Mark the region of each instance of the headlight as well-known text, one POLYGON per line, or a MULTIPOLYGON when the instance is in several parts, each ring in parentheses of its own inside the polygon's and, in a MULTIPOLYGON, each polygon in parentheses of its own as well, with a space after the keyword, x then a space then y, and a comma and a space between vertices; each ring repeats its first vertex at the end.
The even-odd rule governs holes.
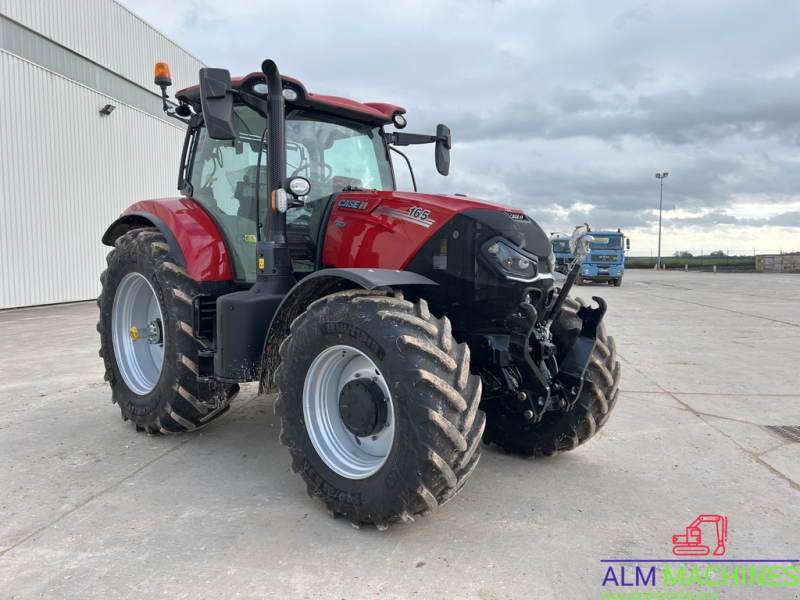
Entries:
POLYGON ((533 280, 537 273, 535 260, 522 254, 513 248, 511 244, 499 238, 495 238, 484 244, 482 250, 490 265, 502 276, 509 279, 524 282, 533 280))

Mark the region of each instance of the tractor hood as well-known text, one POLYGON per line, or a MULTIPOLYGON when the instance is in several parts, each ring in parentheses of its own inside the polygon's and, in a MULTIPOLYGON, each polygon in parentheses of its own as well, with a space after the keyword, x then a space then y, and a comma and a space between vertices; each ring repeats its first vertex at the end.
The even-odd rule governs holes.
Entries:
MULTIPOLYGON (((323 264, 342 268, 371 267, 403 269, 411 259, 429 240, 442 238, 445 226, 457 218, 466 227, 505 238, 532 255, 545 258, 551 254, 551 248, 546 234, 531 218, 515 207, 457 195, 439 195, 409 192, 377 191, 353 191, 346 190, 335 196, 328 225, 323 264), (473 224, 467 227, 464 218, 473 224)), ((449 232, 456 239, 465 232, 449 232)))
POLYGON ((443 195, 413 192, 381 191, 343 191, 338 195, 338 200, 347 199, 353 199, 354 201, 366 203, 361 210, 372 212, 384 203, 392 205, 399 203, 405 206, 423 206, 427 209, 453 214, 475 209, 484 209, 498 211, 507 215, 513 220, 524 220, 524 214, 521 209, 507 205, 469 197, 462 195, 443 195))

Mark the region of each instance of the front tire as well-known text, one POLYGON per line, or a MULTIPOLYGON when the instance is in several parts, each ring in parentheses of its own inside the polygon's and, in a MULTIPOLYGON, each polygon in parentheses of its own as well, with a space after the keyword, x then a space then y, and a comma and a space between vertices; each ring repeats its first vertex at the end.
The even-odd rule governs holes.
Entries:
POLYGON ((111 385, 112 401, 119 405, 123 419, 132 421, 137 430, 144 430, 150 433, 177 433, 196 429, 213 421, 223 414, 238 391, 238 385, 208 384, 204 400, 216 402, 216 408, 211 408, 200 401, 197 360, 198 351, 208 344, 194 337, 191 325, 191 298, 199 293, 199 288, 186 270, 177 263, 163 235, 154 228, 143 228, 130 231, 116 240, 115 247, 107 257, 108 269, 101 274, 102 292, 97 302, 100 310, 100 318, 97 328, 101 338, 100 356, 105 363, 105 379, 111 385))
POLYGON ((617 277, 614 281, 614 286, 618 287, 621 286, 622 282, 622 277, 618 278, 617 277))
POLYGON ((373 523, 382 530, 391 522, 429 513, 458 493, 478 463, 485 416, 478 408, 481 394, 480 379, 469 374, 469 348, 454 341, 448 320, 432 317, 424 300, 416 304, 378 292, 357 290, 330 295, 317 301, 292 323, 291 334, 280 346, 281 363, 274 376, 280 392, 274 408, 282 422, 281 443, 290 449, 293 470, 304 478, 309 496, 322 499, 330 515, 343 514, 356 529, 363 523, 373 523))

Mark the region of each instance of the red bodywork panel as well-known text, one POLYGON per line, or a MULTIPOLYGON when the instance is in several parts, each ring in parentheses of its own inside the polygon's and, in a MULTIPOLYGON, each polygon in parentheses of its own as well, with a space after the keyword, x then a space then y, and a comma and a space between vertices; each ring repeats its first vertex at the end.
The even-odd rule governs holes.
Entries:
MULTIPOLYGON (((395 105, 384 103, 362 103, 342 97, 325 95, 308 92, 303 84, 299 80, 283 75, 281 79, 285 87, 290 87, 298 93, 298 101, 287 101, 287 107, 296 106, 307 106, 315 109, 333 113, 345 111, 352 117, 378 125, 383 125, 391 123, 394 114, 402 114, 406 112, 404 108, 395 105)), ((252 88, 257 83, 264 82, 265 78, 263 73, 255 72, 243 77, 230 79, 233 89, 255 94, 252 88)), ((176 92, 176 99, 189 103, 198 111, 200 110, 199 95, 199 86, 193 86, 176 92)))
POLYGON ((225 281, 232 280, 233 276, 229 255, 220 232, 203 207, 191 198, 168 198, 170 199, 149 200, 136 203, 127 209, 123 214, 138 212, 146 212, 151 213, 163 221, 173 233, 179 244, 186 260, 186 268, 195 281, 225 281))
MULTIPOLYGON (((460 196, 384 191, 349 191, 340 193, 335 200, 326 229, 322 261, 325 266, 339 268, 380 268, 402 270, 434 233, 455 215, 470 209, 487 209, 522 215, 522 211, 516 208, 460 196)), ((150 212, 163 221, 173 233, 186 259, 186 268, 195 281, 230 281, 233 277, 229 255, 220 232, 204 208, 190 197, 142 201, 133 205, 123 213, 150 212)))
POLYGON ((522 211, 516 208, 459 196, 403 192, 372 191, 368 192, 349 192, 343 192, 337 197, 328 223, 323 252, 323 265, 339 268, 381 268, 402 270, 433 234, 456 214, 471 209, 490 209, 521 215, 522 211))

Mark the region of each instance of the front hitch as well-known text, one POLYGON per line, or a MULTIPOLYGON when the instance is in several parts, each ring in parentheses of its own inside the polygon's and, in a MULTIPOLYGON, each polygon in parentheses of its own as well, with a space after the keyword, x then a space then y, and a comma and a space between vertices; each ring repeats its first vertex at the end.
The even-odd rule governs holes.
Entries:
MULTIPOLYGON (((569 411, 578 399, 583 386, 583 376, 595 346, 597 337, 597 329, 607 309, 605 301, 598 297, 592 297, 598 308, 581 307, 577 314, 582 323, 580 333, 566 353, 560 366, 555 358, 558 350, 551 341, 550 328, 557 318, 584 261, 590 252, 590 243, 595 239, 582 226, 574 231, 571 242, 575 257, 570 266, 567 278, 556 300, 541 321, 535 308, 529 303, 520 303, 520 311, 507 317, 506 324, 510 335, 507 348, 495 348, 501 356, 505 354, 512 361, 503 361, 514 365, 516 377, 505 377, 515 385, 509 386, 512 398, 519 402, 516 406, 525 410, 517 410, 526 420, 538 422, 545 412, 552 410, 569 411)), ((501 370, 505 375, 509 370, 501 364, 501 370)))
POLYGON ((581 331, 562 362, 551 386, 558 393, 558 409, 571 410, 580 395, 584 380, 583 376, 595 347, 597 339, 597 331, 607 309, 605 301, 601 297, 593 296, 593 300, 598 304, 597 309, 584 306, 579 309, 577 315, 582 321, 581 331))
POLYGON ((605 301, 599 297, 592 297, 597 304, 597 308, 581 307, 576 314, 582 323, 580 332, 560 364, 556 361, 557 347, 550 341, 549 323, 537 322, 537 311, 531 304, 521 303, 520 312, 508 316, 506 323, 509 332, 508 345, 503 349, 494 338, 490 339, 496 355, 505 355, 509 358, 500 361, 501 371, 506 372, 508 366, 512 367, 515 377, 510 377, 513 384, 508 386, 511 393, 504 403, 520 408, 515 411, 527 421, 538 422, 547 411, 556 410, 570 411, 580 395, 583 385, 583 377, 596 344, 598 328, 607 309, 605 301))

